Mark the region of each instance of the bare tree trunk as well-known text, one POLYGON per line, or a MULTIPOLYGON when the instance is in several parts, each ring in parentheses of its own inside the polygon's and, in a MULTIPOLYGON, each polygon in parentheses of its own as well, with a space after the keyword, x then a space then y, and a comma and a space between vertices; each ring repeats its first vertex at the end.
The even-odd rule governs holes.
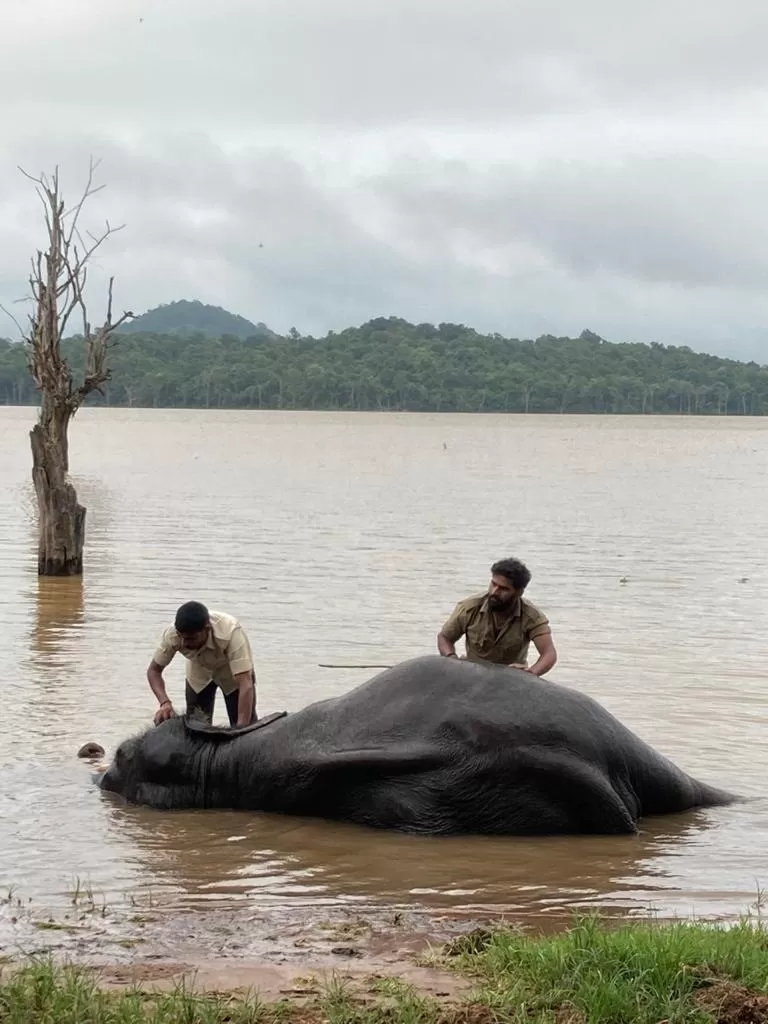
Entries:
POLYGON ((111 376, 106 361, 108 343, 115 329, 134 314, 124 313, 116 322, 112 322, 112 279, 109 284, 107 314, 103 325, 92 335, 83 294, 90 257, 113 230, 108 223, 101 236, 89 235, 90 242, 84 241, 77 223, 86 200, 98 190, 92 186, 95 166, 92 162, 87 184, 77 204, 68 212, 59 191, 58 171, 51 177, 33 178, 43 205, 49 246, 45 254, 39 251, 33 260, 30 281, 34 308, 27 333, 20 329, 25 344, 30 372, 41 395, 40 417, 30 434, 33 463, 32 476, 38 502, 39 524, 38 576, 75 576, 82 575, 86 509, 80 504, 69 476, 68 426, 72 417, 91 392, 98 390, 111 376), (82 314, 84 343, 86 348, 84 379, 79 386, 74 386, 71 370, 61 352, 61 341, 72 312, 79 309, 82 314))
POLYGON ((32 475, 38 502, 39 525, 38 576, 73 576, 82 575, 86 509, 78 502, 76 492, 68 477, 68 440, 67 431, 70 414, 55 407, 44 397, 39 420, 30 433, 33 462, 32 475))

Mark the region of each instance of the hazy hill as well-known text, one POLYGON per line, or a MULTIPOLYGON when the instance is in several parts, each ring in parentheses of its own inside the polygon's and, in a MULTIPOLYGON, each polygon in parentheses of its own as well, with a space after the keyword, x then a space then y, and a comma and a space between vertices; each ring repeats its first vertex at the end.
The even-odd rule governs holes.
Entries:
POLYGON ((204 304, 199 301, 180 300, 158 306, 122 326, 117 333, 186 335, 201 333, 208 337, 217 338, 228 335, 244 339, 252 337, 274 337, 273 332, 263 323, 254 324, 243 317, 229 312, 220 307, 204 304))

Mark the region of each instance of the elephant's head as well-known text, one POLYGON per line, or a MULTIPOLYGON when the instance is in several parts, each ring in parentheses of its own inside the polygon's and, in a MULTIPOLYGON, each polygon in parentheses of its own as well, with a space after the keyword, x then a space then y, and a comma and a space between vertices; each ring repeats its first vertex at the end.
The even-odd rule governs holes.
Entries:
POLYGON ((286 712, 278 712, 240 729, 216 727, 192 718, 174 717, 120 744, 111 764, 101 779, 101 788, 119 794, 129 802, 165 809, 188 807, 221 806, 221 791, 214 796, 211 789, 215 785, 229 792, 232 773, 236 771, 236 760, 224 753, 225 747, 232 751, 232 745, 247 734, 257 731, 286 716, 286 712))
POLYGON ((204 789, 213 748, 210 742, 190 732, 181 718, 173 718, 121 743, 111 764, 101 779, 101 788, 120 795, 129 802, 165 809, 201 805, 201 789, 204 789))

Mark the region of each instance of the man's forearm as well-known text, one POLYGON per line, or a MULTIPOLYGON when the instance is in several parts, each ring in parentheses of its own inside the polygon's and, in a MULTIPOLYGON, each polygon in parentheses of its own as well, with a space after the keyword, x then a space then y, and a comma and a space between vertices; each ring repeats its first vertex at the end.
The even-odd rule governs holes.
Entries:
POLYGON ((457 657, 454 643, 450 640, 441 631, 437 638, 437 645, 440 655, 447 657, 457 657))
POLYGON ((151 665, 147 672, 148 681, 151 689, 160 704, 170 703, 161 669, 151 665))
POLYGON ((536 662, 528 668, 529 672, 539 677, 547 673, 556 664, 557 658, 555 651, 549 651, 540 656, 536 662))
POLYGON ((253 717, 255 702, 255 674, 249 673, 246 678, 238 678, 238 713, 236 725, 239 726, 249 725, 253 717))

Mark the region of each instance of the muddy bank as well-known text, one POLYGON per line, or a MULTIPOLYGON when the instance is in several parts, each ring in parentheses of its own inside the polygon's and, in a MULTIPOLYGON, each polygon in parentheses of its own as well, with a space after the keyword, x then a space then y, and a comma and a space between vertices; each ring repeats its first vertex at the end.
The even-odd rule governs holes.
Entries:
MULTIPOLYGON (((179 909, 147 896, 131 895, 112 903, 87 889, 77 891, 54 906, 40 904, 13 891, 0 898, 0 957, 13 960, 27 956, 48 956, 96 966, 146 963, 198 966, 221 960, 238 961, 300 968, 309 963, 332 967, 362 963, 377 965, 406 962, 466 931, 479 927, 506 925, 537 933, 559 931, 572 921, 573 908, 555 905, 545 911, 526 913, 513 908, 495 907, 436 910, 372 904, 350 906, 259 906, 258 901, 234 907, 219 904, 209 909, 179 909)), ((605 916, 622 919, 626 912, 618 910, 605 916)))
POLYGON ((187 964, 154 964, 143 962, 130 965, 106 965, 94 970, 99 986, 110 991, 126 991, 138 986, 146 991, 176 991, 182 984, 187 992, 202 993, 225 993, 237 996, 258 995, 259 999, 269 1003, 289 1000, 293 1003, 311 1002, 332 984, 342 984, 347 992, 358 997, 373 996, 381 979, 392 979, 410 987, 421 995, 444 1001, 458 1000, 470 991, 470 981, 457 973, 416 964, 408 961, 382 962, 375 960, 340 965, 329 960, 313 961, 300 970, 292 964, 268 964, 257 961, 234 962, 223 959, 194 966, 187 964))
POLYGON ((12 919, 6 921, 0 955, 6 961, 5 974, 33 957, 45 956, 58 965, 73 964, 94 969, 100 987, 119 991, 139 987, 170 992, 183 983, 187 991, 240 993, 257 992, 264 1001, 311 999, 332 980, 343 982, 362 998, 378 978, 394 978, 426 996, 450 1000, 468 987, 462 977, 428 964, 432 954, 453 937, 480 927, 482 920, 475 915, 437 915, 378 910, 365 915, 337 910, 320 919, 316 910, 292 912, 287 919, 257 912, 191 911, 183 914, 147 909, 128 914, 93 905, 71 913, 41 915, 17 903, 12 919))
POLYGON ((458 913, 442 914, 375 908, 348 910, 330 907, 324 915, 317 907, 261 911, 257 908, 171 911, 148 904, 122 909, 90 901, 67 909, 45 910, 18 899, 0 906, 0 957, 43 955, 97 965, 135 963, 138 959, 158 964, 181 963, 206 965, 217 959, 252 961, 300 967, 311 961, 336 965, 362 961, 381 963, 419 956, 456 935, 503 916, 495 914, 458 913))
MULTIPOLYGON (((78 965, 90 971, 99 988, 117 993, 138 988, 151 992, 173 992, 183 988, 188 993, 211 994, 225 993, 243 998, 256 996, 264 1002, 275 1003, 287 1000, 293 1003, 312 1002, 332 985, 342 985, 349 994, 359 998, 374 995, 378 984, 385 979, 392 979, 422 995, 443 1001, 457 1001, 470 991, 470 981, 463 976, 447 969, 420 964, 412 954, 405 953, 400 957, 381 957, 367 956, 355 961, 320 955, 301 963, 272 963, 256 960, 222 958, 200 962, 158 962, 145 959, 123 964, 78 965)), ((0 965, 0 982, 7 979, 26 962, 19 960, 0 965)))
MULTIPOLYGON (((674 913, 662 913, 650 904, 643 913, 634 908, 601 906, 598 901, 556 902, 530 910, 509 904, 442 908, 410 906, 382 901, 356 901, 343 907, 331 899, 326 903, 261 903, 257 897, 238 902, 212 898, 207 906, 180 907, 167 896, 144 892, 108 897, 87 890, 57 897, 55 902, 38 900, 12 890, 0 896, 0 958, 13 959, 30 955, 72 959, 86 964, 123 964, 136 962, 206 964, 216 959, 298 965, 314 961, 335 965, 368 960, 396 960, 415 955, 473 928, 505 924, 531 934, 553 934, 568 927, 576 913, 599 910, 603 917, 612 920, 669 919, 674 913)), ((696 914, 698 920, 735 920, 738 915, 696 914)))
POLYGON ((100 1020, 105 1024, 152 1019, 167 1024, 204 1020, 216 1024, 381 1024, 530 1024, 532 1011, 543 1024, 579 1024, 600 1020, 710 1020, 725 1024, 768 1024, 768 943, 763 919, 756 917, 728 926, 713 927, 697 922, 620 924, 589 915, 573 921, 567 930, 545 937, 507 928, 475 929, 435 948, 430 957, 419 957, 400 947, 394 960, 376 956, 374 944, 340 969, 326 960, 298 965, 218 958, 194 966, 182 962, 115 964, 62 970, 49 962, 34 961, 0 966, 0 1000, 14 1020, 100 1020))
MULTIPOLYGON (((346 982, 362 1000, 378 979, 396 979, 423 995, 449 1001, 467 992, 468 980, 450 971, 436 955, 460 936, 504 927, 533 936, 559 933, 571 926, 575 908, 559 904, 528 913, 505 906, 443 910, 406 908, 394 905, 260 906, 257 900, 234 908, 219 904, 208 909, 180 909, 154 899, 151 894, 132 894, 112 903, 88 889, 77 889, 54 907, 40 905, 18 893, 8 892, 0 901, 0 958, 12 969, 32 958, 49 958, 55 965, 74 964, 96 970, 100 986, 123 991, 138 985, 161 991, 174 991, 182 981, 187 992, 257 992, 264 1001, 311 998, 332 979, 346 982)), ((601 910, 603 920, 619 923, 628 919, 626 909, 601 910)))

